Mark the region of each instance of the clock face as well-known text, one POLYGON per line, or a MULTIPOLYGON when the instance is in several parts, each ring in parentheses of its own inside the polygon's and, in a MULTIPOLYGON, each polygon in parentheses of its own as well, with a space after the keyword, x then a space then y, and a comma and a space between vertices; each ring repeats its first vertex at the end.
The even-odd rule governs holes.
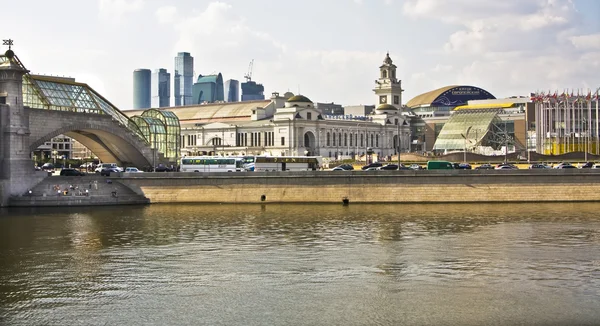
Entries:
POLYGON ((380 103, 384 104, 385 102, 386 104, 387 100, 386 96, 381 96, 380 99, 380 103))

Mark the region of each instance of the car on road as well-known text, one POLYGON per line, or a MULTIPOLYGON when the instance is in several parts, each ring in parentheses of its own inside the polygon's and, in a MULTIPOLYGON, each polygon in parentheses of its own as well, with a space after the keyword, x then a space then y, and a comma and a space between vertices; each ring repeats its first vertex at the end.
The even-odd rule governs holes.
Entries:
POLYGON ((459 169, 464 169, 471 170, 472 168, 472 166, 468 163, 458 163, 457 167, 454 168, 459 169))
POLYGON ((340 168, 344 170, 354 170, 354 167, 350 164, 343 164, 339 165, 335 168, 340 168))
POLYGON ((592 168, 594 164, 591 162, 587 162, 583 163, 580 167, 581 168, 592 168))
POLYGON ((155 172, 171 172, 172 170, 171 168, 163 164, 159 164, 155 169, 155 172))
POLYGON ((398 170, 398 168, 399 166, 395 164, 389 164, 382 166, 377 169, 381 170, 398 170))
POLYGON ((118 167, 116 163, 103 163, 101 164, 100 164, 96 167, 95 172, 98 173, 102 171, 104 169, 113 168, 118 170, 118 172, 122 172, 123 170, 122 168, 118 167))
POLYGON ((577 168, 570 163, 568 162, 563 162, 559 164, 555 166, 554 165, 554 169, 562 169, 573 168, 577 168))
POLYGON ((76 169, 70 168, 65 168, 60 171, 60 176, 82 176, 86 175, 85 173, 80 171, 76 169))
POLYGON ((488 163, 484 163, 474 169, 481 170, 493 170, 494 168, 494 166, 488 163))
POLYGON ((126 167, 124 172, 129 173, 141 173, 144 172, 140 170, 136 167, 126 167))
POLYGON ((107 167, 109 168, 104 168, 99 172, 101 176, 110 176, 111 173, 117 173, 121 172, 121 170, 117 168, 111 167, 107 167))
POLYGON ((547 169, 551 168, 551 167, 545 164, 541 163, 534 163, 536 164, 532 164, 527 168, 532 169, 547 169))
POLYGON ((383 166, 383 164, 379 162, 374 162, 367 165, 361 167, 362 170, 368 170, 368 169, 373 167, 374 168, 378 168, 383 166))
POLYGON ((600 164, 599 163, 595 163, 597 164, 594 164, 592 168, 595 169, 600 169, 600 164))
POLYGON ((55 168, 54 164, 50 163, 44 163, 41 167, 42 170, 47 171, 53 171, 55 168))
POLYGON ((424 169, 421 165, 417 164, 411 164, 409 167, 410 169, 415 170, 422 170, 424 169))
POLYGON ((345 169, 339 166, 332 168, 331 171, 351 171, 346 169, 345 169))
POLYGON ((502 163, 504 164, 500 164, 494 168, 496 169, 494 170, 516 170, 518 169, 515 165, 507 163, 502 163))

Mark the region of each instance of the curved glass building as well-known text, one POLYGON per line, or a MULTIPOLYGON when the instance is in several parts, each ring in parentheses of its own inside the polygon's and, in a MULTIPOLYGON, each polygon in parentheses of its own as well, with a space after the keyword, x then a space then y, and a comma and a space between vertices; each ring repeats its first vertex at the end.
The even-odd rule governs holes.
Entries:
POLYGON ((199 76, 196 83, 193 86, 192 92, 194 104, 213 103, 219 101, 224 101, 224 88, 223 79, 221 73, 215 75, 199 76))

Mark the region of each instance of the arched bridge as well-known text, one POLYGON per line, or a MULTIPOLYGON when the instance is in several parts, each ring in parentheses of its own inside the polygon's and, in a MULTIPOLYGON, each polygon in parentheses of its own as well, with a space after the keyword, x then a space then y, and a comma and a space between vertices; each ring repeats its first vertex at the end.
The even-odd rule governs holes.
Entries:
MULTIPOLYGON (((30 131, 29 140, 29 151, 33 152, 44 143, 61 134, 73 138, 88 148, 103 162, 114 162, 123 165, 134 165, 139 167, 152 166, 154 162, 153 151, 144 139, 130 129, 119 123, 109 115, 46 110, 25 108, 28 114, 30 131)), ((163 156, 160 152, 156 157, 157 161, 163 161, 163 156)))
POLYGON ((84 83, 75 82, 72 78, 32 75, 23 65, 10 47, 0 59, 0 206, 6 206, 9 196, 18 196, 47 176, 43 173, 35 173, 31 154, 41 145, 59 135, 66 135, 78 141, 89 149, 102 161, 141 167, 151 166, 157 163, 168 163, 165 156, 171 159, 178 157, 180 131, 179 121, 174 114, 155 110, 148 110, 143 114, 139 125, 129 118, 98 93, 84 83))

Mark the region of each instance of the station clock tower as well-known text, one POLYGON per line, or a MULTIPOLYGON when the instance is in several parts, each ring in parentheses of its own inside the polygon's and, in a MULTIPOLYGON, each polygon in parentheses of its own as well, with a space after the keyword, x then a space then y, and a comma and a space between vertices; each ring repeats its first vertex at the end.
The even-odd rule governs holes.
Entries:
POLYGON ((397 79, 396 74, 396 67, 390 57, 388 52, 384 60, 383 65, 379 66, 380 71, 379 78, 375 82, 375 87, 373 90, 377 98, 376 106, 385 104, 392 105, 398 109, 400 109, 402 105, 402 94, 403 90, 401 87, 401 80, 397 79))

